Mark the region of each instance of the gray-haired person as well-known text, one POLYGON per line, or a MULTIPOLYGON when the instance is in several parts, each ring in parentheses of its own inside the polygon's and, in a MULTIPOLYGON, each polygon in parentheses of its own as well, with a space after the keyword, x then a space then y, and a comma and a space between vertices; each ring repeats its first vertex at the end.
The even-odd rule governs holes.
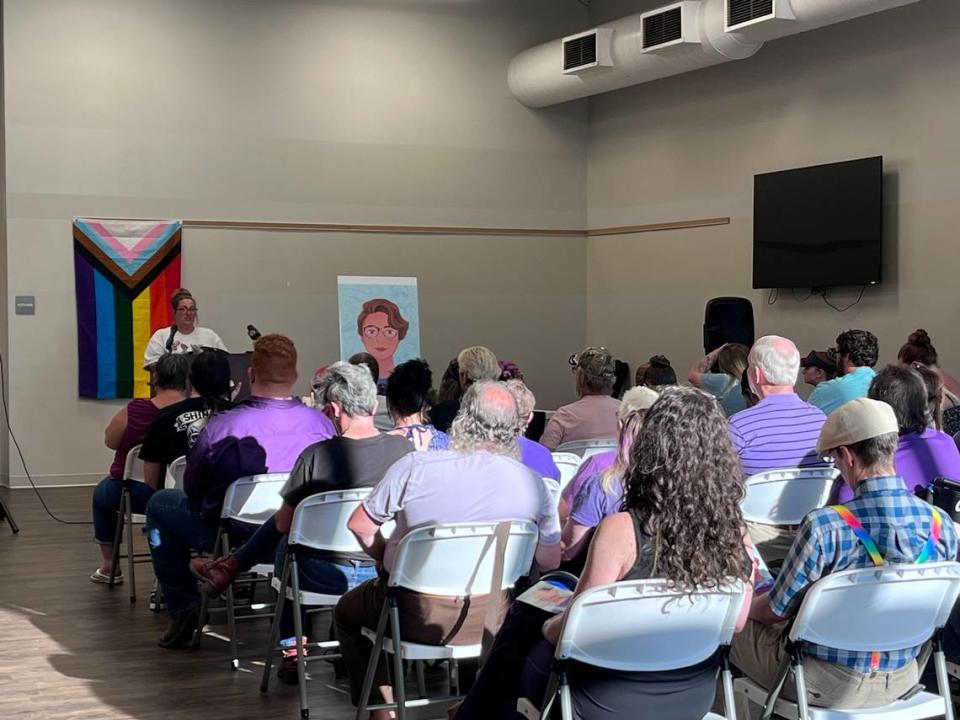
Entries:
MULTIPOLYGON (((389 573, 393 565, 398 542, 411 530, 428 525, 465 522, 499 522, 509 520, 529 520, 539 525, 539 542, 536 553, 536 563, 542 570, 554 569, 560 562, 560 528, 555 505, 539 475, 519 462, 520 450, 517 438, 522 423, 513 394, 501 382, 481 381, 469 386, 451 429, 451 449, 407 455, 392 466, 383 479, 350 518, 348 526, 369 555, 389 573), (381 524, 394 519, 397 527, 385 543, 378 532, 381 524)), ((404 593, 398 596, 404 640, 417 643, 444 644, 480 643, 484 619, 489 601, 501 602, 506 610, 506 598, 473 597, 468 605, 462 598, 404 593)), ((361 634, 362 627, 375 627, 386 598, 386 583, 379 577, 355 588, 342 597, 335 610, 337 636, 350 679, 352 701, 357 705, 372 645, 361 634)), ((374 693, 392 702, 392 693, 379 666, 374 693)))
MULTIPOLYGON (((222 592, 238 574, 263 561, 263 556, 276 547, 276 572, 280 575, 286 551, 286 538, 296 506, 305 498, 323 492, 375 486, 394 462, 415 449, 406 438, 379 432, 374 425, 378 391, 367 366, 338 362, 329 367, 315 391, 319 406, 336 427, 337 436, 309 446, 302 452, 281 491, 284 501, 280 511, 228 558, 213 561, 198 559, 191 565, 193 572, 205 580, 204 591, 215 596, 222 592)), ((301 590, 338 595, 377 575, 374 561, 364 553, 310 553, 300 550, 297 556, 301 590)), ((292 648, 285 654, 278 673, 282 680, 296 683, 296 659, 292 613, 288 603, 281 621, 281 641, 292 648)))

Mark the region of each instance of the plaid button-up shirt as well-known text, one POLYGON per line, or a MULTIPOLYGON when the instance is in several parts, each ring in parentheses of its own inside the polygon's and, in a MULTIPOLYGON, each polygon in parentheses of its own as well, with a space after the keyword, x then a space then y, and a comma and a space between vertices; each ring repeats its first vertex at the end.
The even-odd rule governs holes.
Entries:
MULTIPOLYGON (((838 571, 874 566, 873 562, 851 528, 834 509, 824 508, 810 512, 803 521, 770 595, 771 610, 783 618, 795 616, 807 587, 822 577, 838 571)), ((858 484, 855 498, 844 505, 856 516, 873 539, 886 562, 892 564, 909 564, 915 562, 932 530, 933 518, 930 506, 910 493, 900 477, 873 477, 858 484)), ((809 643, 803 648, 806 654, 866 673, 872 670, 892 671, 903 667, 919 655, 920 646, 880 653, 879 667, 871 668, 871 653, 845 651, 809 643)), ((957 534, 952 522, 947 517, 943 523, 936 554, 930 561, 954 560, 957 556, 957 534)))

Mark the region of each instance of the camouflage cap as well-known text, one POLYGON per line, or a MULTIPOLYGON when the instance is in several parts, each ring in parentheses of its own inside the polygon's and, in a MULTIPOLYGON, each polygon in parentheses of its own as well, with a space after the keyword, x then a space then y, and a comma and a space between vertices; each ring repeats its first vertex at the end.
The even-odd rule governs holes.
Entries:
POLYGON ((596 377, 614 377, 616 373, 616 362, 610 352, 604 347, 589 347, 571 357, 571 366, 575 369, 581 369, 588 375, 596 377))

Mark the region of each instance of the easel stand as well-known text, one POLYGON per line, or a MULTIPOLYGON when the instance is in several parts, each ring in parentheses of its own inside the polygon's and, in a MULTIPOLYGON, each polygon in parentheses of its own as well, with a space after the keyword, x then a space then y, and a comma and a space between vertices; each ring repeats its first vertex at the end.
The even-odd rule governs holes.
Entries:
POLYGON ((10 526, 13 533, 18 535, 19 531, 19 528, 14 519, 11 512, 1 496, 0 499, 0 521, 6 519, 10 526))

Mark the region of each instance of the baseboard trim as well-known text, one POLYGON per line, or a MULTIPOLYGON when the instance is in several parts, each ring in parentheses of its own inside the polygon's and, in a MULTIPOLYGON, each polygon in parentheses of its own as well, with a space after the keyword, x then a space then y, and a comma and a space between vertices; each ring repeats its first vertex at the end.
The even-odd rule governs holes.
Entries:
MULTIPOLYGON (((58 488, 95 486, 105 475, 101 473, 93 473, 77 474, 68 474, 33 475, 32 479, 37 488, 58 488)), ((30 483, 25 475, 11 475, 8 479, 8 486, 10 490, 31 489, 30 483)))

